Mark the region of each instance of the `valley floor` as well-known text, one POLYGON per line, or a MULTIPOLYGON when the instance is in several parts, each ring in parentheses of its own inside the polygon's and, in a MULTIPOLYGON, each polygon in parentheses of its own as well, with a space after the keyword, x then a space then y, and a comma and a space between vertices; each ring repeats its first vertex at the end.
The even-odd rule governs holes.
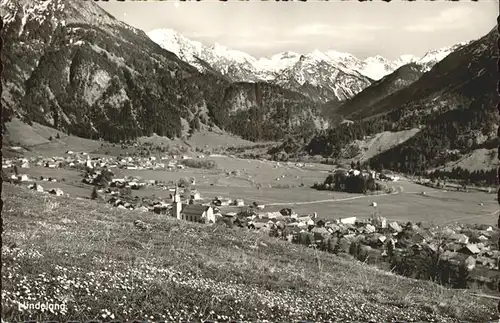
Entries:
POLYGON ((315 320, 402 321, 485 321, 496 319, 496 300, 474 297, 467 291, 447 289, 429 282, 408 279, 375 269, 362 263, 277 240, 253 230, 230 229, 215 225, 204 225, 180 221, 155 214, 122 210, 94 202, 37 194, 22 187, 5 184, 3 217, 4 225, 2 255, 2 321, 108 319, 186 320, 190 321, 235 319, 249 321, 264 319, 272 321, 315 320), (20 310, 18 304, 45 302, 66 305, 64 313, 42 313, 36 310, 20 310), (138 219, 150 227, 144 230, 133 224, 138 219))
MULTIPOLYGON (((426 187, 405 179, 395 182, 386 182, 397 189, 397 194, 362 195, 328 191, 318 191, 310 188, 314 182, 323 182, 332 166, 317 164, 310 164, 302 168, 277 162, 233 158, 226 156, 206 156, 217 163, 217 169, 210 170, 188 168, 171 171, 165 170, 139 170, 113 169, 117 178, 128 176, 135 176, 144 180, 177 181, 183 178, 196 178, 195 188, 200 192, 203 199, 210 200, 216 196, 228 197, 233 199, 242 198, 247 206, 254 202, 266 205, 265 211, 278 211, 285 207, 289 207, 299 214, 309 214, 316 212, 322 219, 335 219, 354 216, 361 218, 367 218, 376 211, 389 220, 420 222, 430 222, 437 225, 458 221, 462 223, 496 225, 498 206, 495 195, 479 191, 461 192, 452 188, 447 190, 426 187), (378 203, 376 209, 371 206, 372 202, 378 203), (230 172, 239 172, 236 176, 230 172)), ((35 180, 42 176, 56 178, 58 183, 40 182, 45 189, 59 188, 74 197, 88 198, 92 189, 91 185, 81 184, 82 174, 74 169, 51 169, 33 165, 20 171, 35 180)), ((154 197, 168 200, 170 192, 156 187, 146 187, 132 193, 141 197, 154 197)))

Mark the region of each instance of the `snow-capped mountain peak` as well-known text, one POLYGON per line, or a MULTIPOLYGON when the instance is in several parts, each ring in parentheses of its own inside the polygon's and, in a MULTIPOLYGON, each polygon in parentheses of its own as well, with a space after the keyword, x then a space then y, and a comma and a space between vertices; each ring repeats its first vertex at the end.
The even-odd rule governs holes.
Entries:
POLYGON ((402 55, 392 62, 379 54, 362 60, 351 54, 334 50, 322 51, 317 49, 305 54, 288 51, 261 58, 256 58, 244 52, 231 49, 219 43, 215 43, 207 46, 200 42, 191 40, 175 31, 170 29, 158 29, 147 33, 151 39, 165 49, 175 53, 178 57, 194 66, 202 72, 207 68, 200 63, 199 59, 204 61, 217 71, 235 81, 242 81, 251 82, 264 81, 278 84, 289 89, 304 93, 303 87, 306 85, 315 87, 315 91, 308 88, 305 94, 316 100, 325 101, 333 99, 344 100, 356 94, 371 84, 372 80, 378 80, 402 66, 412 62, 421 62, 424 69, 428 69, 452 51, 452 49, 444 49, 430 52, 425 55, 421 59, 413 55, 402 55))
POLYGON ((158 29, 151 31, 148 35, 151 39, 162 47, 167 49, 175 54, 180 58, 190 63, 194 63, 196 62, 194 57, 200 55, 202 51, 204 46, 201 42, 193 41, 187 38, 181 34, 171 29, 158 29))
POLYGON ((471 42, 462 42, 455 45, 438 49, 432 50, 429 51, 418 60, 418 64, 423 66, 424 70, 426 71, 430 70, 433 66, 446 57, 451 53, 456 50, 466 45, 471 42))
POLYGON ((326 55, 333 59, 356 59, 352 54, 341 52, 333 50, 329 50, 325 52, 326 55))
POLYGON ((240 63, 249 63, 249 62, 253 63, 255 62, 255 58, 248 54, 240 51, 234 50, 231 49, 225 46, 218 43, 215 43, 215 44, 209 47, 208 49, 212 51, 214 55, 228 59, 230 59, 240 63))
POLYGON ((374 55, 376 56, 369 57, 365 59, 365 62, 377 62, 388 63, 389 61, 385 58, 380 55, 374 55))
POLYGON ((357 59, 349 54, 331 51, 327 54, 319 50, 315 50, 308 54, 303 55, 289 51, 258 59, 244 52, 231 49, 219 43, 204 45, 197 41, 193 41, 170 29, 161 29, 149 32, 148 36, 155 42, 165 49, 175 53, 178 57, 196 67, 202 72, 206 69, 206 65, 202 64, 199 59, 204 61, 215 70, 235 81, 255 82, 264 81, 276 84, 288 89, 302 93, 315 100, 325 102, 334 98, 344 100, 358 93, 367 86, 371 84, 371 80, 358 72, 352 63, 357 59))
POLYGON ((417 62, 419 59, 419 57, 409 54, 402 54, 404 55, 400 55, 399 58, 394 61, 394 62, 398 68, 399 67, 410 63, 417 62))
POLYGON ((429 51, 420 58, 416 63, 421 66, 424 71, 428 71, 436 64, 453 52, 466 45, 471 42, 462 42, 455 45, 438 49, 432 50, 429 51))
MULTIPOLYGON (((294 59, 300 57, 300 54, 294 52, 288 51, 280 53, 276 54, 275 54, 269 57, 268 59, 273 60, 292 59, 294 59)), ((261 60, 263 59, 267 59, 265 58, 261 58, 261 60)))

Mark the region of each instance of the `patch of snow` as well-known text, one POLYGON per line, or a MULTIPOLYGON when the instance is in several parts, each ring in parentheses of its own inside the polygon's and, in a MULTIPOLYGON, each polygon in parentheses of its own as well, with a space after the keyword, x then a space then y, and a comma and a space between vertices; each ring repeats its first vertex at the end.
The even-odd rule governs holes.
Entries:
POLYGON ((24 5, 23 8, 23 15, 21 19, 21 24, 20 29, 18 33, 18 36, 21 36, 24 30, 24 28, 27 22, 28 16, 28 15, 25 10, 27 5, 24 5))

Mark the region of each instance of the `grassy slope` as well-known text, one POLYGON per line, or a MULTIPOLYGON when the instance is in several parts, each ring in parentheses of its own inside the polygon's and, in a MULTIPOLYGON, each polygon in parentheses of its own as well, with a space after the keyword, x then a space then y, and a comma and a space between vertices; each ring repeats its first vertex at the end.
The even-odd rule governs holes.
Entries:
POLYGON ((396 132, 391 132, 387 131, 373 135, 372 137, 367 140, 362 141, 358 140, 355 141, 357 145, 361 148, 362 153, 358 156, 356 156, 355 160, 366 161, 375 156, 400 144, 401 144, 419 132, 419 129, 412 129, 396 132))
POLYGON ((41 196, 6 183, 3 196, 5 202, 3 216, 4 226, 2 256, 3 261, 2 280, 2 319, 10 320, 45 319, 80 319, 101 318, 111 314, 118 319, 144 319, 146 314, 152 319, 182 319, 192 321, 204 319, 228 319, 287 321, 294 319, 328 319, 369 321, 420 320, 454 321, 458 320, 485 321, 495 315, 495 301, 475 298, 462 291, 445 289, 432 283, 407 279, 380 271, 360 263, 273 239, 257 232, 196 224, 161 218, 155 214, 123 211, 89 201, 41 196), (28 302, 29 298, 56 303, 66 300, 69 307, 66 316, 42 315, 34 309, 20 315, 14 301, 28 302), (138 218, 152 227, 143 231, 133 225, 138 218), (15 249, 6 248, 15 244, 15 249))
MULTIPOLYGON (((93 152, 102 153, 107 152, 111 155, 116 155, 126 152, 118 143, 114 147, 108 143, 104 143, 104 148, 101 148, 101 143, 96 140, 91 140, 70 135, 69 136, 55 129, 34 122, 32 126, 22 122, 15 118, 6 124, 7 131, 3 139, 4 145, 4 156, 9 157, 15 157, 20 154, 10 151, 7 147, 20 146, 29 150, 24 152, 25 156, 41 155, 48 156, 63 156, 67 150, 72 150, 76 152, 93 152), (55 139, 58 132, 61 139, 55 139), (50 136, 53 140, 49 141, 50 136)), ((172 140, 167 137, 154 135, 149 137, 141 137, 136 140, 139 144, 168 145, 188 146, 192 149, 198 148, 205 149, 223 149, 229 147, 251 147, 263 143, 256 143, 242 139, 240 137, 223 132, 212 132, 203 129, 203 130, 196 132, 187 140, 176 139, 172 140)), ((134 152, 134 149, 129 149, 129 152, 134 152)), ((272 141, 267 144, 273 144, 272 141)))
POLYGON ((33 127, 13 117, 12 121, 6 123, 7 130, 4 139, 4 146, 20 146, 29 150, 25 155, 61 156, 68 150, 79 152, 83 151, 88 152, 98 149, 101 145, 98 141, 81 138, 72 135, 69 136, 64 133, 52 128, 34 122, 33 127), (55 139, 58 132, 61 139, 55 139), (53 140, 49 141, 50 136, 53 140))
POLYGON ((484 148, 480 149, 477 149, 459 159, 459 160, 447 163, 445 166, 437 168, 436 169, 446 170, 451 171, 454 167, 458 167, 472 171, 491 169, 498 167, 498 160, 496 157, 497 153, 496 149, 489 150, 484 148))
POLYGON ((155 135, 150 137, 141 137, 136 140, 140 143, 161 144, 161 143, 171 145, 181 145, 187 143, 193 148, 208 148, 210 149, 224 147, 254 146, 257 143, 242 139, 238 136, 229 134, 222 131, 217 132, 213 132, 203 129, 196 132, 186 140, 177 139, 173 140, 155 135))

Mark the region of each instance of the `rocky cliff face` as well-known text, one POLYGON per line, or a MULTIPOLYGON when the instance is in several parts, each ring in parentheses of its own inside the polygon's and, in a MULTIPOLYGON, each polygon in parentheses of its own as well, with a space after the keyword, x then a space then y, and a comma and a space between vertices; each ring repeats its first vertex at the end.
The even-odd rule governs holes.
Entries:
POLYGON ((238 130, 244 137, 255 140, 268 139, 277 140, 289 135, 301 137, 307 137, 313 134, 315 130, 328 128, 328 124, 317 108, 316 104, 311 101, 304 100, 303 96, 299 94, 268 83, 260 82, 256 83, 236 83, 226 91, 224 100, 228 117, 224 123, 228 125, 227 130, 234 132, 238 130))
POLYGON ((278 116, 285 116, 302 125, 321 119, 314 104, 303 95, 284 90, 277 86, 264 85, 262 91, 255 90, 255 85, 240 83, 235 84, 210 67, 202 74, 194 67, 181 60, 174 54, 163 49, 147 37, 145 33, 120 22, 90 1, 65 1, 57 0, 41 1, 7 0, 1 2, 0 9, 5 24, 2 34, 4 41, 4 90, 2 94, 2 103, 8 115, 39 122, 80 136, 116 140, 155 133, 172 137, 182 135, 182 124, 188 124, 191 131, 204 126, 216 126, 251 139, 276 139, 283 131, 283 123, 278 116), (262 136, 256 136, 256 123, 248 123, 245 128, 235 127, 233 122, 242 113, 262 115, 267 119, 262 136), (291 116, 282 112, 290 110, 291 116))

